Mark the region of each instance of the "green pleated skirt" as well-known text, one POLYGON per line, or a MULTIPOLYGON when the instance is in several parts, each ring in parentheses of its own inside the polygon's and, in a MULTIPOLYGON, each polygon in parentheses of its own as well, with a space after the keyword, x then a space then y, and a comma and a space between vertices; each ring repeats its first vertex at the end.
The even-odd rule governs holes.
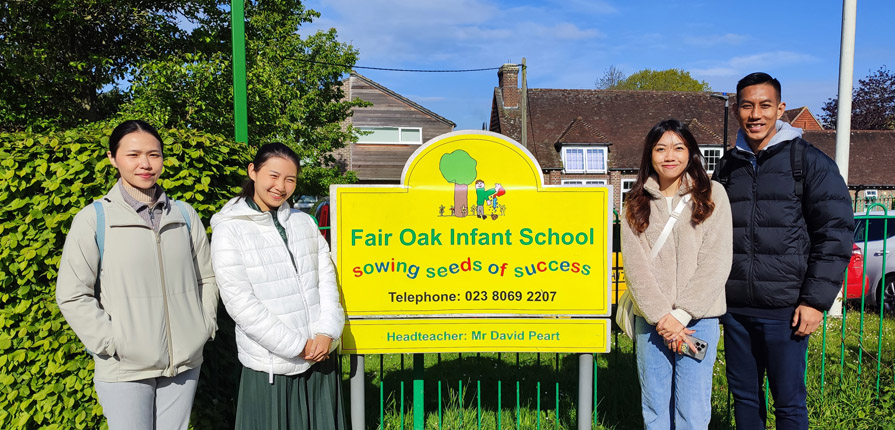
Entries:
POLYGON ((343 430, 348 428, 347 415, 344 406, 341 384, 341 375, 339 369, 338 354, 333 354, 330 358, 313 366, 307 371, 298 375, 274 375, 274 384, 269 384, 269 374, 244 367, 241 376, 236 417, 235 430, 343 430))

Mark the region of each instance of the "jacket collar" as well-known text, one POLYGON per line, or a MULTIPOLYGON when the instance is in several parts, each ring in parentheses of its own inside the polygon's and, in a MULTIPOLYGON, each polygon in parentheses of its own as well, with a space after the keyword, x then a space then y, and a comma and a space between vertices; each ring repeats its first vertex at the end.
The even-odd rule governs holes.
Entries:
MULTIPOLYGON (((249 220, 260 224, 272 223, 271 217, 267 213, 251 207, 242 197, 235 197, 229 201, 219 212, 212 217, 211 222, 212 229, 221 222, 233 219, 240 219, 249 220)), ((282 204, 276 211, 276 215, 279 222, 284 225, 292 214, 288 204, 282 204)))
MULTIPOLYGON (((119 185, 115 184, 102 199, 109 204, 105 206, 108 210, 109 214, 107 217, 110 226, 129 226, 134 225, 148 227, 145 221, 127 201, 124 196, 119 185)), ((159 199, 165 199, 163 213, 159 229, 171 223, 182 223, 182 217, 173 217, 169 216, 171 212, 171 203, 169 198, 163 193, 159 199)))
MULTIPOLYGON (((663 197, 659 187, 658 176, 655 174, 651 174, 644 183, 644 189, 655 198, 659 198, 663 197)), ((680 197, 690 192, 691 182, 689 174, 685 173, 682 177, 681 185, 675 194, 675 197, 680 197)))
MULTIPOLYGON (((769 143, 762 151, 766 151, 780 143, 798 138, 802 136, 802 129, 796 128, 785 122, 778 119, 775 124, 776 132, 769 143)), ((741 128, 737 133, 737 138, 735 147, 738 153, 739 152, 750 154, 754 154, 751 148, 745 138, 745 134, 741 128)))

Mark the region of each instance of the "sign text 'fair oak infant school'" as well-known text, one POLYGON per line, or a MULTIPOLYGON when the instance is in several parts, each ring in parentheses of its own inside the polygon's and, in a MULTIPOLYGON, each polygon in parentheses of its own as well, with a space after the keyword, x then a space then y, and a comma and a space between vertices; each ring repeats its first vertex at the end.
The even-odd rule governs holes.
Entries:
POLYGON ((331 187, 333 237, 332 246, 348 320, 342 348, 348 353, 399 352, 534 351, 603 352, 608 349, 608 320, 609 310, 611 189, 605 186, 583 187, 544 186, 540 167, 529 152, 519 144, 495 133, 463 131, 442 135, 421 146, 406 163, 400 186, 339 185, 331 187))

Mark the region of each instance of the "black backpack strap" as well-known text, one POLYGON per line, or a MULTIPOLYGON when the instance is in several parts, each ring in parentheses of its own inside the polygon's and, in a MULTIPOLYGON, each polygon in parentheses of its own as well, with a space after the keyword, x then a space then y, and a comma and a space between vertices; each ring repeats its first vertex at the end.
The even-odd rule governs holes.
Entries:
POLYGON ((792 174, 794 181, 794 190, 796 197, 801 200, 804 190, 805 170, 804 172, 805 161, 804 161, 807 143, 803 140, 799 138, 792 141, 790 153, 792 174))
POLYGON ((729 154, 732 149, 724 153, 718 161, 716 165, 714 173, 712 178, 722 184, 726 188, 729 182, 730 174, 729 169, 726 168, 727 166, 729 154))

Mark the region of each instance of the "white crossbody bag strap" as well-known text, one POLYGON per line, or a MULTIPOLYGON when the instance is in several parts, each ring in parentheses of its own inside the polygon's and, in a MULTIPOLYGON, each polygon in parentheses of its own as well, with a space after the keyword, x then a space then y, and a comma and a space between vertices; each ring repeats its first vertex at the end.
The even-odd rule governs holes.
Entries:
POLYGON ((656 242, 652 248, 650 255, 650 260, 655 259, 671 232, 675 223, 686 205, 690 199, 690 194, 688 193, 681 199, 671 214, 670 217, 656 242))

